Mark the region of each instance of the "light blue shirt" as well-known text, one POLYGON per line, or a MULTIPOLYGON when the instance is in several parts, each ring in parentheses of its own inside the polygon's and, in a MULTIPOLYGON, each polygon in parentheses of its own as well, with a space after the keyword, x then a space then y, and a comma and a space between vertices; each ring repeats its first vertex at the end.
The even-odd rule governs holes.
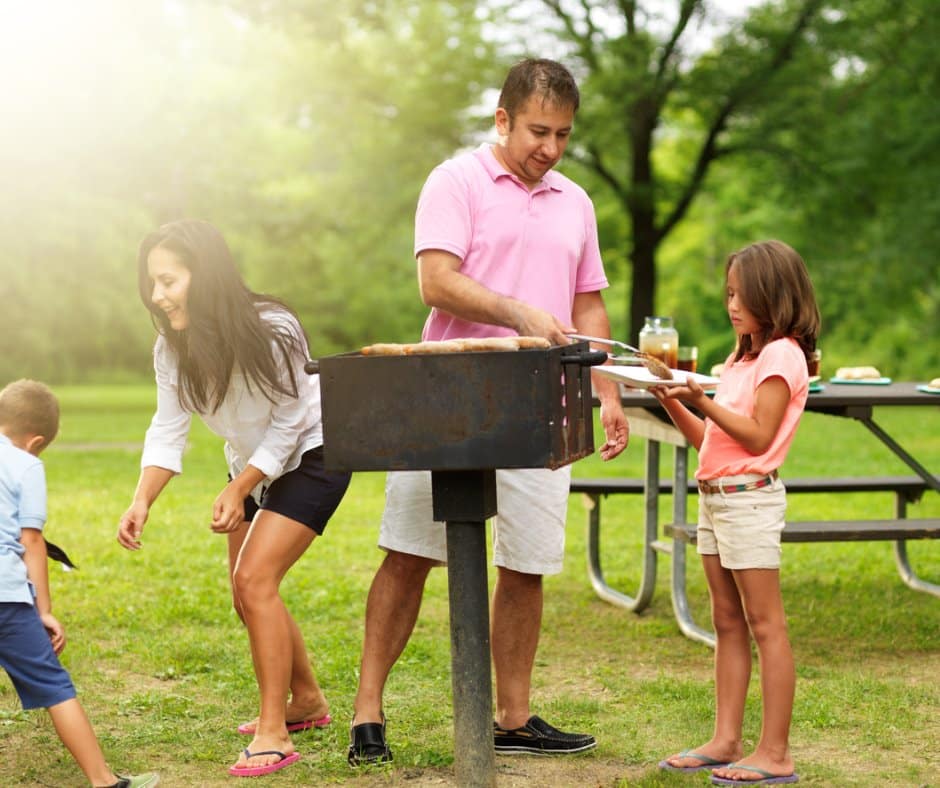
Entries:
POLYGON ((25 550, 20 541, 21 528, 43 529, 46 519, 46 483, 43 465, 39 458, 14 446, 6 436, 0 433, 0 602, 34 603, 33 596, 23 556, 25 550))

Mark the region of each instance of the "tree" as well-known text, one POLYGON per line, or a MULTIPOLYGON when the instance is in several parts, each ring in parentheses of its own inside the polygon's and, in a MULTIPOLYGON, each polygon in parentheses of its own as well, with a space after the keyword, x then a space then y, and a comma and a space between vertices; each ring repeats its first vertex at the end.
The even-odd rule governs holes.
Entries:
POLYGON ((894 378, 924 380, 934 376, 940 327, 940 266, 935 255, 940 239, 940 198, 935 185, 940 177, 940 113, 935 97, 940 89, 940 60, 935 45, 940 29, 931 0, 847 0, 830 2, 813 27, 813 48, 806 47, 801 65, 815 78, 789 85, 759 138, 737 135, 738 154, 716 161, 694 206, 659 258, 660 271, 670 283, 668 299, 676 314, 685 315, 699 337, 721 336, 721 322, 706 327, 698 311, 719 316, 719 287, 706 288, 701 265, 681 265, 679 259, 712 261, 750 239, 772 236, 790 241, 803 255, 810 268, 823 316, 822 342, 827 368, 870 362, 894 378))
POLYGON ((462 145, 473 124, 465 108, 477 101, 493 58, 481 39, 475 3, 335 2, 184 0, 180 2, 95 0, 80 4, 53 0, 56 12, 0 10, 0 67, 10 77, 0 132, 0 162, 5 178, 0 194, 0 286, 6 307, 0 318, 0 379, 31 375, 54 382, 149 372, 153 331, 137 293, 136 248, 141 237, 161 222, 182 217, 205 218, 222 228, 251 287, 286 298, 300 313, 318 355, 348 349, 368 340, 415 338, 425 312, 418 298, 411 241, 414 205, 427 170, 462 145))
POLYGON ((618 242, 627 246, 631 275, 628 316, 629 336, 636 336, 646 315, 655 314, 657 282, 656 259, 661 244, 686 216, 713 163, 736 150, 734 139, 740 131, 755 139, 761 137, 762 114, 772 109, 806 45, 806 36, 823 0, 790 2, 777 9, 756 9, 743 25, 735 25, 711 48, 696 54, 695 22, 704 23, 716 16, 704 0, 677 0, 672 21, 653 14, 653 3, 628 2, 540 0, 552 20, 551 27, 581 71, 584 98, 571 157, 611 195, 628 221, 607 226, 619 235, 618 242), (681 140, 681 150, 673 144, 670 154, 687 156, 685 168, 661 160, 659 153, 676 134, 681 140))

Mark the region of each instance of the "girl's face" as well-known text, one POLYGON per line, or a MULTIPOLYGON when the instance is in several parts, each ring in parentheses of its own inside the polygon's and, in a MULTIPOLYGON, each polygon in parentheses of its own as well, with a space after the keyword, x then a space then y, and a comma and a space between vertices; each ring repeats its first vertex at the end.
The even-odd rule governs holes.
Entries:
POLYGON ((175 253, 158 246, 150 251, 147 261, 148 272, 152 285, 151 299, 153 304, 165 312, 171 327, 178 332, 188 327, 187 297, 191 279, 191 272, 175 253))
POLYGON ((735 262, 729 268, 727 278, 726 306, 733 329, 739 338, 750 335, 755 343, 759 340, 760 330, 759 322, 741 300, 740 293, 740 286, 737 263, 735 262))

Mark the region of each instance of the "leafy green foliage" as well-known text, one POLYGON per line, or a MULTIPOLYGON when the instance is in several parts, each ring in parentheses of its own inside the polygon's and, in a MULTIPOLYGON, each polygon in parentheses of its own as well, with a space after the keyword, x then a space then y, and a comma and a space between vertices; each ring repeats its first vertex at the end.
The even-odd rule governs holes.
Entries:
POLYGON ((779 237, 796 247, 809 263, 824 317, 826 367, 872 363, 896 378, 935 378, 940 315, 940 233, 937 17, 932 0, 785 0, 756 4, 739 17, 701 0, 664 3, 441 1, 184 0, 98 0, 81 4, 50 0, 54 14, 26 4, 8 4, 0 14, 0 67, 8 75, 0 135, 0 296, 0 380, 27 375, 55 381, 131 380, 149 375, 153 329, 137 295, 135 255, 139 238, 162 221, 185 216, 210 219, 224 231, 251 286, 285 298, 300 312, 317 356, 348 350, 370 341, 416 339, 426 313, 417 293, 412 248, 414 204, 428 170, 490 129, 495 94, 508 62, 524 54, 560 57, 581 81, 583 103, 564 168, 588 189, 595 203, 611 289, 605 295, 616 337, 633 340, 645 313, 673 314, 683 342, 699 344, 703 368, 724 358, 733 341, 721 303, 723 261, 729 252, 759 238, 779 237))
POLYGON ((251 287, 284 297, 301 313, 316 355, 345 350, 367 341, 415 339, 426 313, 417 296, 412 243, 413 206, 428 170, 459 147, 474 127, 466 112, 491 80, 490 47, 481 40, 475 3, 269 3, 181 2, 100 0, 78 19, 65 12, 61 21, 31 20, 38 52, 24 48, 23 61, 33 63, 40 55, 44 25, 55 25, 61 45, 55 77, 24 79, 9 96, 11 111, 0 132, 0 160, 8 185, 0 193, 0 284, 7 308, 0 318, 0 379, 28 375, 53 380, 73 380, 98 375, 147 374, 153 332, 136 292, 136 248, 140 238, 160 222, 185 216, 209 219, 225 233, 251 287), (96 26, 107 26, 110 35, 85 39, 96 26))

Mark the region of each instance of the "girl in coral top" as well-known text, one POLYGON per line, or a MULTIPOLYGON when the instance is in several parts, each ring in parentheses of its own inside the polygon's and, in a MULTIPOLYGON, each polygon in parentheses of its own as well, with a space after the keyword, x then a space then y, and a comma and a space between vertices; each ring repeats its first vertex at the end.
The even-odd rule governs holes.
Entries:
POLYGON ((715 658, 716 712, 714 732, 710 741, 661 761, 661 769, 687 772, 712 769, 711 782, 722 785, 797 783, 788 742, 795 686, 795 669, 779 582, 781 534, 785 524, 786 490, 777 474, 795 434, 808 394, 807 358, 815 349, 820 320, 813 289, 804 261, 792 248, 778 240, 753 244, 729 256, 726 266, 726 307, 738 342, 725 364, 716 394, 712 400, 693 379, 685 386, 650 388, 690 443, 699 450, 699 512, 697 540, 710 593, 716 639, 715 658), (743 714, 751 670, 751 637, 757 645, 763 706, 761 735, 755 751, 744 756, 742 741, 743 714))

